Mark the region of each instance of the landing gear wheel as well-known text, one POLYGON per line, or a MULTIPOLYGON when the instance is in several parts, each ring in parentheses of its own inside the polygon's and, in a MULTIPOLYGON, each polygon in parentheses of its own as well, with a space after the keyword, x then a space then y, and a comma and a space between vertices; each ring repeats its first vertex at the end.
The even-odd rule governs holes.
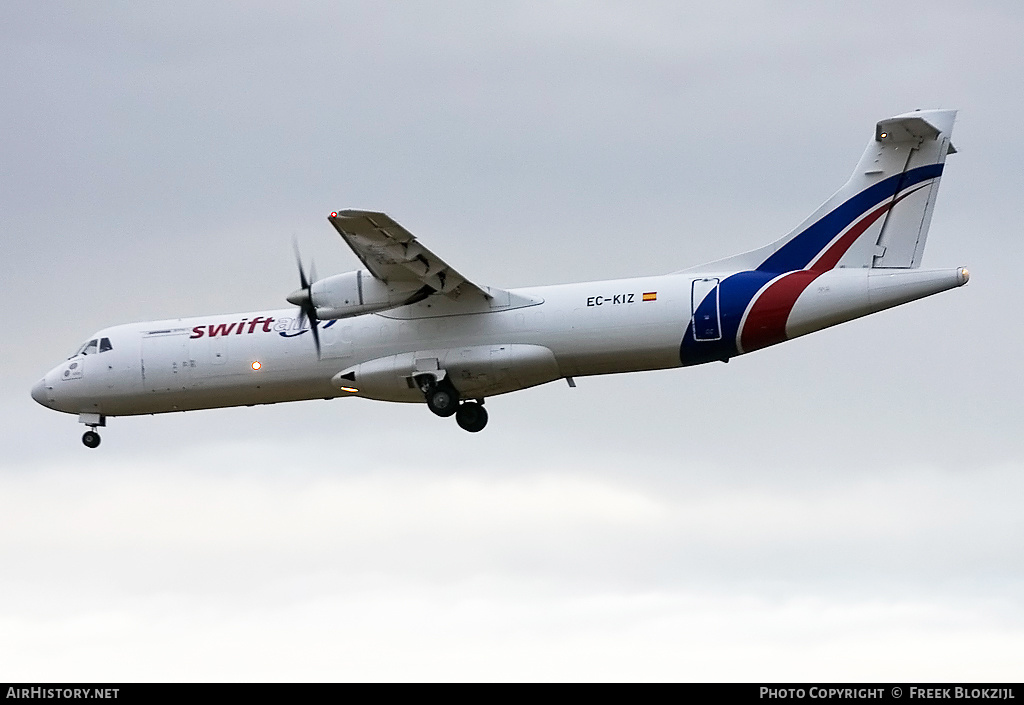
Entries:
POLYGON ((94 431, 86 431, 82 437, 82 441, 85 446, 89 448, 95 448, 99 446, 101 441, 100 435, 94 431))
POLYGON ((488 416, 487 412, 482 405, 476 402, 466 402, 459 407, 456 413, 456 421, 461 428, 469 432, 475 433, 481 431, 486 425, 488 420, 488 416))
POLYGON ((426 393, 426 399, 428 407, 433 413, 441 417, 448 417, 457 413, 459 406, 459 396, 457 390, 447 384, 441 383, 426 393))

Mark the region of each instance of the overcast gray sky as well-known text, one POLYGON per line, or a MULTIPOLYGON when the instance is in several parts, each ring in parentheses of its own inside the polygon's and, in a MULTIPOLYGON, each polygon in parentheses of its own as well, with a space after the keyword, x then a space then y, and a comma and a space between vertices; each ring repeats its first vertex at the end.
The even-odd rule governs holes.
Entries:
POLYGON ((0 407, 0 662, 13 680, 443 679, 896 680, 1020 680, 1024 646, 1024 493, 1019 319, 1024 141, 1019 135, 1024 11, 1019 2, 517 3, 5 3, 0 10, 0 220, 4 345, 0 407), (281 306, 297 281, 290 241, 295 234, 322 274, 359 266, 326 221, 328 211, 346 207, 384 209, 473 281, 504 287, 664 273, 764 244, 789 230, 847 179, 879 119, 917 108, 960 109, 923 266, 971 268, 970 286, 718 365, 556 384, 489 400, 491 424, 474 436, 416 406, 353 399, 111 420, 100 450, 86 451, 75 418, 48 411, 29 399, 29 386, 98 328, 123 322, 281 306))

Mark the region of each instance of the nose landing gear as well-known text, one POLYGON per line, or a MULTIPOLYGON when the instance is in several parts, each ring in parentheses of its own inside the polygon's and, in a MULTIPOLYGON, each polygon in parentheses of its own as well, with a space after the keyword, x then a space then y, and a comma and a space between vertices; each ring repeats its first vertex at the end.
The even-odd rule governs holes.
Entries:
POLYGON ((87 447, 93 449, 99 446, 101 441, 100 435, 94 430, 98 427, 105 427, 106 415, 84 412, 79 414, 79 422, 85 425, 90 429, 83 434, 82 439, 83 444, 87 447))

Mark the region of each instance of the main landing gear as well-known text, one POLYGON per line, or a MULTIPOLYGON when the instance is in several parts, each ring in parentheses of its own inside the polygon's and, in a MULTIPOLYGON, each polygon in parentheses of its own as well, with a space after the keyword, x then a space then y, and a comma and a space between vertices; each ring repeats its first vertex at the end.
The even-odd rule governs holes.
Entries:
POLYGON ((486 425, 488 420, 488 415, 483 406, 483 399, 472 401, 460 401, 460 394, 446 378, 438 381, 432 376, 424 375, 416 380, 418 385, 426 400, 428 408, 435 414, 441 417, 455 416, 457 424, 464 430, 474 433, 481 431, 486 425))
POLYGON ((101 441, 101 436, 96 432, 91 430, 84 433, 82 437, 82 441, 85 446, 92 449, 98 447, 101 441))
POLYGON ((456 422, 462 429, 473 433, 481 431, 486 426, 488 419, 488 415, 486 410, 484 409, 482 400, 465 402, 459 407, 456 413, 456 422))

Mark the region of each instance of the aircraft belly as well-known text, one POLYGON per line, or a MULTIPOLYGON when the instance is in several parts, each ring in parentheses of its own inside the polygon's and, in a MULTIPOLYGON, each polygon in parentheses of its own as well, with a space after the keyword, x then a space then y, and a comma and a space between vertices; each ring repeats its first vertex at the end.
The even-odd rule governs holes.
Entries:
POLYGON ((269 383, 257 388, 239 385, 216 388, 201 388, 185 391, 131 396, 122 398, 112 397, 104 398, 101 403, 102 413, 113 416, 152 414, 203 409, 266 404, 322 398, 333 398, 339 396, 339 391, 331 387, 328 381, 312 384, 308 382, 300 384, 290 383, 269 383))
POLYGON ((260 369, 253 369, 251 362, 235 370, 227 369, 216 375, 194 376, 187 388, 154 391, 135 385, 125 390, 114 390, 98 395, 102 412, 108 415, 131 415, 284 402, 308 399, 337 397, 340 393, 328 383, 335 368, 326 366, 317 369, 315 355, 311 355, 310 366, 305 371, 299 367, 281 367, 280 360, 268 355, 259 355, 260 369))
POLYGON ((685 327, 685 321, 666 325, 649 324, 631 327, 627 326, 597 329, 562 340, 552 348, 565 376, 581 376, 677 367, 680 363, 678 351, 680 338, 685 327))

